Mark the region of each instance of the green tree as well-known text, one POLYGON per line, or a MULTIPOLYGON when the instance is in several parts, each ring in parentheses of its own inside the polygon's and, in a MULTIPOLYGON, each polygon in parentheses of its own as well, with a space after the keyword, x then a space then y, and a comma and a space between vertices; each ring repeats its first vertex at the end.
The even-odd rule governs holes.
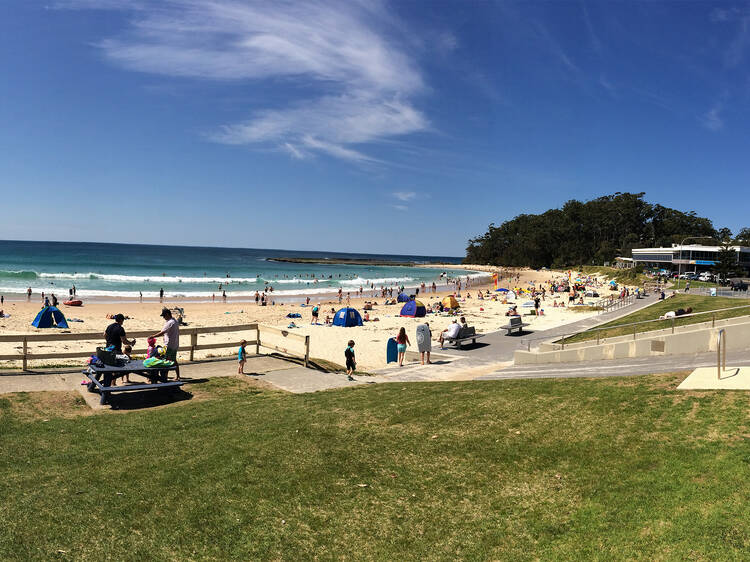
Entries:
POLYGON ((737 252, 732 247, 730 241, 725 241, 719 249, 717 262, 714 268, 715 272, 719 275, 720 279, 725 280, 737 267, 737 252))
POLYGON ((737 235, 733 241, 738 245, 746 246, 750 246, 750 227, 745 227, 740 229, 737 235))

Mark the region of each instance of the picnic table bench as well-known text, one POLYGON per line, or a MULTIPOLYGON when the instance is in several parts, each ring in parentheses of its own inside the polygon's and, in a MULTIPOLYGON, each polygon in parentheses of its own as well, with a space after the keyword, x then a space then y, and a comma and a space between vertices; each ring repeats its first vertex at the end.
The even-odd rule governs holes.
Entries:
POLYGON ((509 324, 501 327, 501 329, 506 329, 506 335, 510 335, 513 330, 518 330, 519 334, 523 333, 523 327, 530 325, 524 322, 520 316, 511 316, 510 319, 509 324))
POLYGON ((145 367, 142 360, 132 360, 121 366, 105 365, 101 366, 91 365, 82 372, 90 379, 87 388, 89 392, 100 392, 100 404, 105 405, 108 401, 111 393, 157 389, 168 389, 173 390, 183 385, 184 381, 169 381, 167 377, 169 371, 180 372, 177 364, 167 367, 145 367), (113 381, 128 374, 134 374, 142 376, 148 379, 150 383, 112 386, 113 381))
POLYGON ((457 348, 461 349, 462 342, 471 340, 474 345, 477 339, 483 337, 485 334, 477 334, 475 328, 476 327, 464 327, 459 330, 458 335, 454 338, 445 338, 444 342, 455 343, 457 348))

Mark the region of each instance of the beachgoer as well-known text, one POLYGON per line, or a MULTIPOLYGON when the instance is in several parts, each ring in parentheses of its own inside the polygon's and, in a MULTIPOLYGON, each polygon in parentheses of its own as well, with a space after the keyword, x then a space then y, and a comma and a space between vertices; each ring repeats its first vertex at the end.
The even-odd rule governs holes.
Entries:
POLYGON ((148 345, 146 354, 146 358, 156 357, 157 353, 156 346, 156 338, 150 336, 147 340, 147 345, 148 345))
POLYGON ((318 322, 319 311, 320 303, 317 304, 317 305, 313 307, 312 311, 312 315, 311 324, 317 324, 318 322))
POLYGON ((222 298, 224 303, 226 303, 227 299, 226 291, 222 291, 222 298))
MULTIPOLYGON (((132 348, 130 345, 126 345, 123 349, 123 355, 127 356, 126 357, 129 362, 131 360, 132 348)), ((124 382, 126 382, 130 383, 130 376, 129 378, 130 373, 127 373, 124 378, 124 382)))
POLYGON ((454 319, 449 327, 440 333, 438 341, 443 349, 444 345, 444 341, 447 339, 452 339, 457 337, 460 331, 460 326, 456 320, 454 319))
MULTIPOLYGON (((179 324, 172 316, 171 311, 167 308, 163 308, 160 315, 164 318, 165 322, 162 330, 150 337, 157 338, 163 336, 166 352, 164 358, 167 360, 172 361, 177 365, 177 353, 179 346, 179 324)), ((180 380, 179 366, 177 366, 176 374, 176 380, 180 380)))
POLYGON ((238 361, 239 365, 238 370, 238 374, 244 375, 244 368, 246 361, 246 351, 245 347, 247 344, 246 340, 243 339, 240 343, 240 346, 238 352, 238 361))
POLYGON ((159 295, 160 303, 163 302, 164 290, 163 288, 160 288, 159 295))
POLYGON ((131 340, 127 340, 125 330, 122 324, 126 318, 123 314, 119 313, 114 316, 114 322, 107 327, 104 333, 106 344, 107 347, 112 346, 114 347, 116 354, 122 354, 122 344, 127 345, 134 346, 136 341, 135 339, 131 340))
POLYGON ((425 337, 423 341, 419 341, 419 332, 417 333, 418 339, 417 344, 420 352, 421 364, 424 365, 425 363, 425 353, 427 358, 426 363, 431 364, 430 356, 431 352, 431 339, 432 335, 429 326, 427 322, 423 325, 427 328, 425 337))
POLYGON ((403 362, 407 346, 410 345, 410 342, 404 327, 401 327, 398 334, 396 338, 398 354, 398 359, 399 367, 403 366, 403 362))
POLYGON ((44 297, 44 302, 43 306, 45 307, 49 307, 50 306, 50 302, 48 297, 44 297))
POLYGON ((353 381, 355 380, 352 375, 356 368, 356 363, 354 349, 355 342, 353 340, 349 340, 345 352, 347 375, 348 380, 353 381))
POLYGON ((27 300, 30 301, 32 294, 32 290, 29 286, 27 289, 27 300))
POLYGON ((139 291, 139 300, 142 304, 143 300, 143 296, 142 291, 139 291))

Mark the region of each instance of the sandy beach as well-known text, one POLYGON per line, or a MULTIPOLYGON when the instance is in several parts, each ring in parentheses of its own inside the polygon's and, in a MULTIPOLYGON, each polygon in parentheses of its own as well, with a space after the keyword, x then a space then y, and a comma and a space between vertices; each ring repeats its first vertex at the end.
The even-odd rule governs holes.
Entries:
MULTIPOLYGON (((128 331, 160 330, 163 323, 159 315, 163 305, 184 307, 187 327, 227 326, 255 323, 286 329, 292 321, 297 326, 289 331, 311 337, 311 357, 344 364, 343 352, 349 339, 355 339, 358 369, 366 371, 386 366, 386 343, 403 325, 412 341, 411 350, 416 351, 415 334, 417 324, 429 321, 433 337, 433 349, 438 349, 437 335, 450 325, 453 318, 447 314, 428 314, 426 318, 405 318, 398 316, 402 305, 384 305, 380 295, 374 297, 366 290, 362 298, 351 298, 351 305, 363 314, 365 301, 373 302, 373 309, 369 313, 371 320, 360 327, 344 328, 324 325, 325 318, 346 304, 346 297, 341 305, 336 297, 322 298, 319 294, 312 298, 309 306, 289 302, 263 307, 247 302, 187 303, 167 300, 163 303, 122 301, 115 303, 87 302, 81 307, 59 306, 68 319, 79 319, 83 322, 69 322, 70 330, 36 329, 30 325, 41 306, 37 300, 5 303, 4 312, 12 316, 0 320, 0 331, 4 334, 54 333, 59 332, 86 333, 102 333, 110 322, 106 315, 121 312, 130 318, 123 324, 128 331), (320 325, 311 325, 311 306, 320 302, 320 325), (290 313, 300 313, 302 318, 290 319, 285 316, 290 313)), ((494 294, 492 285, 486 281, 461 290, 461 310, 468 323, 482 333, 496 331, 509 321, 505 314, 510 305, 499 300, 479 299, 477 293, 489 290, 494 294)), ((542 302, 543 316, 524 316, 534 332, 572 322, 597 313, 590 310, 576 311, 575 307, 553 307, 553 301, 567 302, 567 293, 560 293, 542 302)), ((526 288, 531 283, 546 283, 564 276, 563 272, 523 270, 513 270, 513 280, 509 282, 507 270, 500 286, 526 288)), ((31 353, 69 352, 78 350, 93 351, 101 342, 72 342, 29 343, 31 353)), ((253 338, 253 333, 200 335, 200 344, 253 338)), ((454 286, 443 285, 434 293, 420 294, 418 299, 428 306, 448 295, 456 293, 454 286)), ((226 349, 196 352, 196 358, 236 354, 236 349, 226 349)), ((0 355, 20 352, 20 344, 0 343, 0 355)), ((36 365, 47 363, 83 364, 82 360, 31 362, 36 365)), ((517 301, 519 311, 523 314, 531 310, 522 306, 529 298, 521 296, 517 301)), ((468 269, 487 272, 497 270, 488 266, 464 266, 468 269)), ((584 303, 589 304, 598 299, 586 298, 584 303)), ((136 350, 146 343, 138 341, 136 350)), ((274 344, 273 338, 264 338, 274 344)))

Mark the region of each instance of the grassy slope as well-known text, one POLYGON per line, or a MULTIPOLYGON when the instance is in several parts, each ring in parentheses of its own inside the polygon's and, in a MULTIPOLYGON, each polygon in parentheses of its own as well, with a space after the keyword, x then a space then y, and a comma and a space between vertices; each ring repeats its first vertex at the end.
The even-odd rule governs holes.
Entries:
POLYGON ((618 283, 628 285, 640 285, 652 280, 642 273, 637 273, 634 268, 624 269, 600 266, 581 266, 581 272, 588 275, 595 274, 605 275, 610 279, 615 279, 618 283))
MULTIPOLYGON (((632 334, 633 327, 618 328, 618 326, 631 323, 657 319, 669 311, 673 311, 679 308, 686 309, 692 307, 694 313, 719 309, 745 306, 747 301, 724 297, 714 297, 680 294, 673 297, 659 302, 626 316, 600 326, 605 329, 599 335, 603 338, 632 334)), ((637 332, 643 332, 667 328, 672 326, 671 320, 645 324, 637 327, 637 332)), ((566 343, 593 340, 597 338, 596 330, 589 330, 565 339, 566 343)), ((680 318, 676 319, 675 326, 679 326, 696 323, 710 321, 710 315, 696 317, 680 318)), ((750 305, 746 308, 716 314, 716 319, 750 315, 750 305)))
POLYGON ((205 384, 214 396, 157 409, 74 417, 85 410, 72 394, 57 394, 57 408, 67 416, 54 415, 50 400, 40 409, 40 394, 0 398, 0 500, 0 559, 134 560, 355 558, 360 559, 566 559, 740 559, 750 546, 748 395, 740 392, 673 392, 680 377, 669 376, 584 380, 493 381, 466 383, 390 384, 305 395, 289 395, 250 388, 231 378, 205 384))

